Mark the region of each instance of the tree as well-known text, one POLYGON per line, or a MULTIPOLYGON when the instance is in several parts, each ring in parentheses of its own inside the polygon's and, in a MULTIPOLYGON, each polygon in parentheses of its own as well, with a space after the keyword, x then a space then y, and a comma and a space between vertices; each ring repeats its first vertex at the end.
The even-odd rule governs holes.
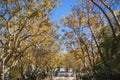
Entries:
MULTIPOLYGON (((113 75, 112 65, 111 64, 114 60, 113 58, 109 58, 115 56, 116 53, 119 54, 118 51, 119 40, 117 35, 115 34, 119 32, 119 17, 117 16, 115 16, 114 9, 108 8, 107 1, 105 2, 102 0, 100 0, 101 4, 100 5, 96 2, 98 1, 90 0, 86 0, 85 2, 81 2, 78 4, 74 6, 72 11, 69 15, 62 19, 65 26, 69 28, 70 29, 69 31, 67 30, 65 31, 64 29, 64 41, 66 44, 68 48, 68 50, 71 49, 69 50, 77 51, 77 49, 79 49, 81 50, 83 55, 85 54, 87 54, 87 58, 90 66, 88 71, 90 72, 92 71, 94 77, 98 75, 99 73, 96 72, 96 70, 95 66, 99 64, 98 60, 99 61, 100 61, 101 66, 98 67, 100 67, 105 66, 101 69, 105 69, 105 79, 109 80, 114 79, 116 79, 113 75), (105 6, 105 8, 109 9, 110 13, 105 12, 104 7, 100 6, 103 5, 105 6), (96 56, 99 59, 97 60, 96 61, 96 56), (107 24, 105 23, 107 20, 107 24), (98 10, 95 9, 98 8, 98 10), (102 65, 101 63, 102 61, 102 65)), ((85 59, 84 55, 83 57, 83 61, 85 61, 85 59)), ((90 76, 90 73, 88 73, 88 76, 90 76)), ((87 62, 83 62, 85 63, 87 62)))
POLYGON ((51 25, 50 20, 48 17, 48 16, 51 11, 57 4, 58 3, 51 1, 53 0, 35 1, 34 0, 28 1, 23 1, 25 0, 19 1, 15 1, 11 0, 9 1, 4 0, 0 1, 0 7, 3 9, 0 12, 0 22, 1 20, 0 27, 1 28, 0 30, 4 31, 4 33, 0 34, 1 35, 0 40, 0 48, 1 52, 0 57, 0 76, 1 80, 4 80, 4 76, 7 71, 18 63, 19 56, 25 53, 27 49, 33 46, 33 42, 42 32, 46 28, 43 28, 43 30, 41 30, 41 27, 47 27, 51 25), (9 61, 11 61, 10 63, 9 65, 9 61), (39 8, 40 7, 42 8, 39 8))
MULTIPOLYGON (((21 76, 19 77, 11 76, 13 75, 15 74, 10 74, 10 79, 19 78, 25 80, 31 80, 35 79, 36 80, 43 79, 49 76, 53 75, 53 73, 51 73, 51 68, 54 69, 58 66, 59 61, 57 56, 58 50, 59 49, 58 45, 55 40, 56 40, 56 35, 57 35, 53 28, 52 24, 51 26, 47 27, 43 30, 43 28, 41 28, 42 33, 35 39, 32 39, 33 44, 34 43, 32 47, 30 47, 22 56, 21 54, 19 61, 18 59, 18 63, 13 67, 17 69, 16 70, 19 74, 17 74, 21 76), (44 35, 46 36, 43 36, 44 35)), ((14 70, 10 69, 11 73, 14 71, 14 70)))

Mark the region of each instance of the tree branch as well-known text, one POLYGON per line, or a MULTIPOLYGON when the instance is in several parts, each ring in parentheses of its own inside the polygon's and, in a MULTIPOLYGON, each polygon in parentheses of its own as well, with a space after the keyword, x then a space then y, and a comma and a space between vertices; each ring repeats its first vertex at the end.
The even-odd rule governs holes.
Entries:
POLYGON ((101 6, 97 4, 94 0, 91 0, 93 4, 95 4, 102 12, 105 16, 109 23, 112 31, 113 37, 116 41, 117 39, 116 34, 114 33, 116 33, 114 29, 114 26, 112 24, 110 19, 106 13, 101 7, 101 6))

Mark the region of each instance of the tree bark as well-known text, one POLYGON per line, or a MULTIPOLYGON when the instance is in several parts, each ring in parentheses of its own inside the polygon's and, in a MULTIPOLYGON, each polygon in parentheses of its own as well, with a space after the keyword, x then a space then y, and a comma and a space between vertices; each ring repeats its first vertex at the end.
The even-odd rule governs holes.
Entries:
POLYGON ((0 80, 4 80, 5 74, 5 69, 4 62, 2 60, 0 63, 0 80))

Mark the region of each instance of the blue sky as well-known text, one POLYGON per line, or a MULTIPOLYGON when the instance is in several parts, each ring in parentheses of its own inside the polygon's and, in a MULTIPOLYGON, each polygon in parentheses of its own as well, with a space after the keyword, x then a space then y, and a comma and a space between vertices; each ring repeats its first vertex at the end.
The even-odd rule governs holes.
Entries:
MULTIPOLYGON (((80 0, 62 0, 62 3, 56 8, 52 11, 52 15, 51 18, 52 22, 60 22, 61 19, 66 16, 71 12, 72 7, 76 4, 78 4, 76 3, 80 0)), ((69 30, 69 28, 65 27, 62 25, 57 32, 59 35, 63 35, 62 29, 69 30)))
POLYGON ((63 0, 61 4, 62 5, 60 5, 52 11, 52 17, 51 18, 53 22, 60 21, 61 18, 67 15, 68 15, 71 10, 72 6, 73 6, 79 1, 77 0, 63 0))
MULTIPOLYGON (((75 6, 73 5, 77 4, 78 0, 63 0, 61 4, 62 5, 60 5, 52 11, 52 17, 51 18, 52 22, 60 22, 61 18, 65 17, 66 16, 71 12, 72 6, 75 6)), ((58 31, 57 33, 60 35, 64 34, 62 33, 62 29, 64 29, 64 28, 63 24, 58 31)), ((64 45, 61 47, 65 49, 59 53, 65 53, 66 52, 66 48, 64 45)), ((67 27, 66 29, 68 29, 67 27)))

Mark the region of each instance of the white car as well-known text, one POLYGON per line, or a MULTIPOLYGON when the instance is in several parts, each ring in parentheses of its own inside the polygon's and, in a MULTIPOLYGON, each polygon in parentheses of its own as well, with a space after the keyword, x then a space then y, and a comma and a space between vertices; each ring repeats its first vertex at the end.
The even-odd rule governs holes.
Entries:
POLYGON ((54 77, 54 80, 75 80, 75 78, 76 77, 72 76, 67 75, 66 77, 66 74, 61 74, 63 75, 59 74, 58 75, 57 77, 54 77))
POLYGON ((58 72, 57 76, 55 76, 53 80, 76 80, 75 77, 74 73, 71 71, 66 72, 65 69, 61 68, 63 69, 60 69, 59 74, 58 72))

